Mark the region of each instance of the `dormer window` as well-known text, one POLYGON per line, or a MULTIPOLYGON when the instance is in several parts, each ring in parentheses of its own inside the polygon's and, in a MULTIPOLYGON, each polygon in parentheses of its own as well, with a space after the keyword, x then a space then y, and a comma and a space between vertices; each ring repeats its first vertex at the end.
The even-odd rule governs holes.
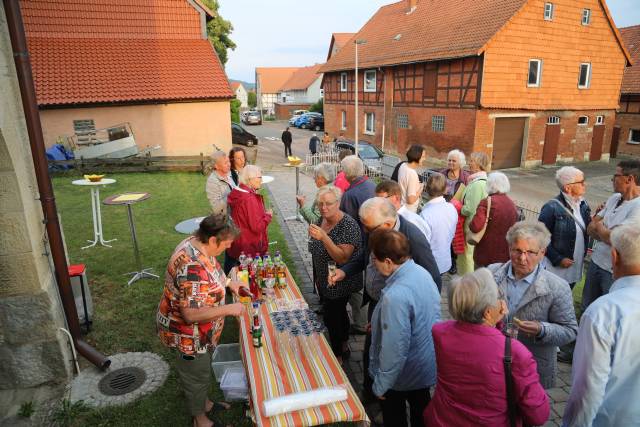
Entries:
POLYGON ((544 6, 544 20, 550 21, 553 20, 554 7, 553 3, 547 2, 544 6))
POLYGON ((581 23, 585 26, 590 24, 591 14, 591 10, 589 9, 583 9, 582 14, 582 19, 581 23))

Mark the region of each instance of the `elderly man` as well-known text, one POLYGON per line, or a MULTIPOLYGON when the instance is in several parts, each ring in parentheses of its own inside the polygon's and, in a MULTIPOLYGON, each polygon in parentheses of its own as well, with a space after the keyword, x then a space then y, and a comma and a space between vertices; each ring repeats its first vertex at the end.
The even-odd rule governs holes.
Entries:
POLYGON ((227 215, 227 197, 235 186, 230 173, 231 166, 229 158, 225 152, 218 150, 211 155, 214 170, 207 179, 206 186, 206 191, 207 197, 211 206, 211 213, 227 215))
MULTIPOLYGON (((335 171, 335 167, 328 163, 324 162, 314 167, 314 181, 317 188, 319 189, 334 182, 336 176, 335 171)), ((306 197, 302 195, 298 195, 296 198, 299 208, 300 213, 309 224, 316 224, 320 218, 320 213, 315 200, 310 206, 305 206, 306 197)))
POLYGON ((398 214, 416 226, 425 236, 430 243, 431 233, 432 235, 431 229, 425 221, 417 214, 408 209, 405 205, 402 204, 402 190, 400 186, 397 182, 390 180, 385 180, 376 185, 376 196, 388 199, 396 209, 398 214))
POLYGON ((567 344, 575 339, 578 326, 573 305, 573 299, 570 287, 566 281, 547 271, 540 264, 550 240, 550 234, 542 222, 518 222, 509 229, 506 236, 509 247, 510 261, 503 264, 493 264, 488 267, 507 300, 509 312, 507 323, 513 323, 518 330, 517 338, 530 350, 536 360, 541 385, 546 389, 554 387, 557 367, 556 356, 558 347, 567 344))
POLYGON ((640 426, 640 363, 640 335, 637 331, 637 326, 640 322, 640 223, 622 225, 611 231, 610 238, 612 249, 612 267, 615 280, 608 293, 592 303, 582 315, 574 357, 571 392, 564 415, 563 426, 640 426))
POLYGON ((583 310, 599 297, 607 293, 613 281, 610 239, 611 230, 617 226, 637 222, 640 218, 640 160, 626 160, 618 163, 615 173, 612 178, 614 194, 608 199, 603 209, 597 211, 587 229, 588 234, 596 240, 593 250, 592 259, 588 269, 582 296, 582 306, 583 310))

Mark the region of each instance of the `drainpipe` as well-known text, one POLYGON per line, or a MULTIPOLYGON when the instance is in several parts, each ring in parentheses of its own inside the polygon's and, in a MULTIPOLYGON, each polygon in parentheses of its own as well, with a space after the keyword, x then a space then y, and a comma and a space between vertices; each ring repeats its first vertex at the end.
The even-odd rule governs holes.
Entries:
POLYGON ((67 322, 76 350, 89 361, 102 370, 108 368, 111 362, 107 357, 92 347, 82 339, 78 316, 68 274, 66 257, 60 228, 52 185, 48 170, 48 165, 45 154, 45 146, 37 104, 35 90, 23 23, 18 0, 3 0, 20 90, 32 156, 39 192, 39 198, 41 203, 55 270, 55 277, 67 322))

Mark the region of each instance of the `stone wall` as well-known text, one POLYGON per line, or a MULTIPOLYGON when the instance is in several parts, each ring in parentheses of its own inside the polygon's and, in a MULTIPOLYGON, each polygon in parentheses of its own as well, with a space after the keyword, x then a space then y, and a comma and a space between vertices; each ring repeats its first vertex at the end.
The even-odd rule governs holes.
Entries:
POLYGON ((66 341, 57 329, 66 326, 49 261, 45 255, 43 218, 31 156, 29 143, 7 26, 4 8, 0 3, 0 326, 0 417, 15 414, 22 402, 47 398, 48 392, 57 391, 56 386, 65 384, 70 377, 71 369, 69 361, 71 357, 66 341))

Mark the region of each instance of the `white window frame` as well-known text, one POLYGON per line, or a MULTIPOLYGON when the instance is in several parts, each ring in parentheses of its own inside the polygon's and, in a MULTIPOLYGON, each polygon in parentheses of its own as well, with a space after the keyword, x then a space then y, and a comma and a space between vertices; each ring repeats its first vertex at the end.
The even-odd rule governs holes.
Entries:
POLYGON ((345 110, 342 110, 341 113, 341 130, 346 130, 347 122, 347 115, 345 110))
POLYGON ((366 70, 363 77, 364 81, 363 84, 363 88, 364 92, 376 92, 377 84, 376 77, 376 70, 366 70), (372 82, 373 86, 372 88, 368 87, 367 82, 372 82), (370 73, 373 73, 373 77, 371 78, 367 76, 372 74, 370 73))
POLYGON ((560 123, 560 117, 558 116, 549 116, 547 121, 547 125, 559 125, 560 123))
POLYGON ((550 2, 545 2, 544 7, 544 12, 543 16, 545 21, 551 21, 553 20, 554 8, 554 4, 550 2))
POLYGON ((531 59, 528 61, 527 76, 527 87, 531 87, 536 88, 541 86, 541 79, 542 75, 543 61, 540 59, 531 59), (537 79, 535 83, 530 83, 529 79, 531 71, 531 65, 532 63, 536 63, 538 64, 537 73, 537 79))
POLYGON ((588 126, 589 122, 589 117, 585 115, 583 115, 578 117, 578 126, 588 126), (584 118, 586 119, 584 123, 580 123, 580 121, 583 117, 584 118))
POLYGON ((630 128, 629 131, 629 135, 627 143, 629 144, 636 145, 640 145, 640 136, 638 140, 636 140, 632 139, 633 133, 635 131, 639 133, 640 135, 640 129, 636 129, 630 128))
POLYGON ((582 11, 581 25, 586 26, 590 25, 591 19, 591 9, 585 8, 582 11))
POLYGON ((364 117, 364 133, 368 135, 375 135, 375 113, 371 112, 365 112, 364 117), (369 127, 369 117, 371 117, 371 127, 369 127))
POLYGON ((598 115, 597 117, 596 115, 595 125, 603 125, 604 123, 604 116, 602 115, 598 115))
POLYGON ((343 92, 347 92, 348 86, 348 81, 347 74, 346 72, 342 72, 340 75, 340 91, 343 92))
POLYGON ((444 132, 445 130, 446 120, 446 116, 442 115, 432 115, 431 121, 432 121, 431 125, 433 133, 434 132, 444 132))
POLYGON ((581 89, 587 89, 590 87, 592 70, 591 67, 591 63, 590 63, 584 62, 586 63, 581 63, 579 67, 578 84, 578 88, 581 89), (586 83, 585 85, 581 85, 580 82, 582 74, 583 66, 587 66, 587 70, 586 83))

